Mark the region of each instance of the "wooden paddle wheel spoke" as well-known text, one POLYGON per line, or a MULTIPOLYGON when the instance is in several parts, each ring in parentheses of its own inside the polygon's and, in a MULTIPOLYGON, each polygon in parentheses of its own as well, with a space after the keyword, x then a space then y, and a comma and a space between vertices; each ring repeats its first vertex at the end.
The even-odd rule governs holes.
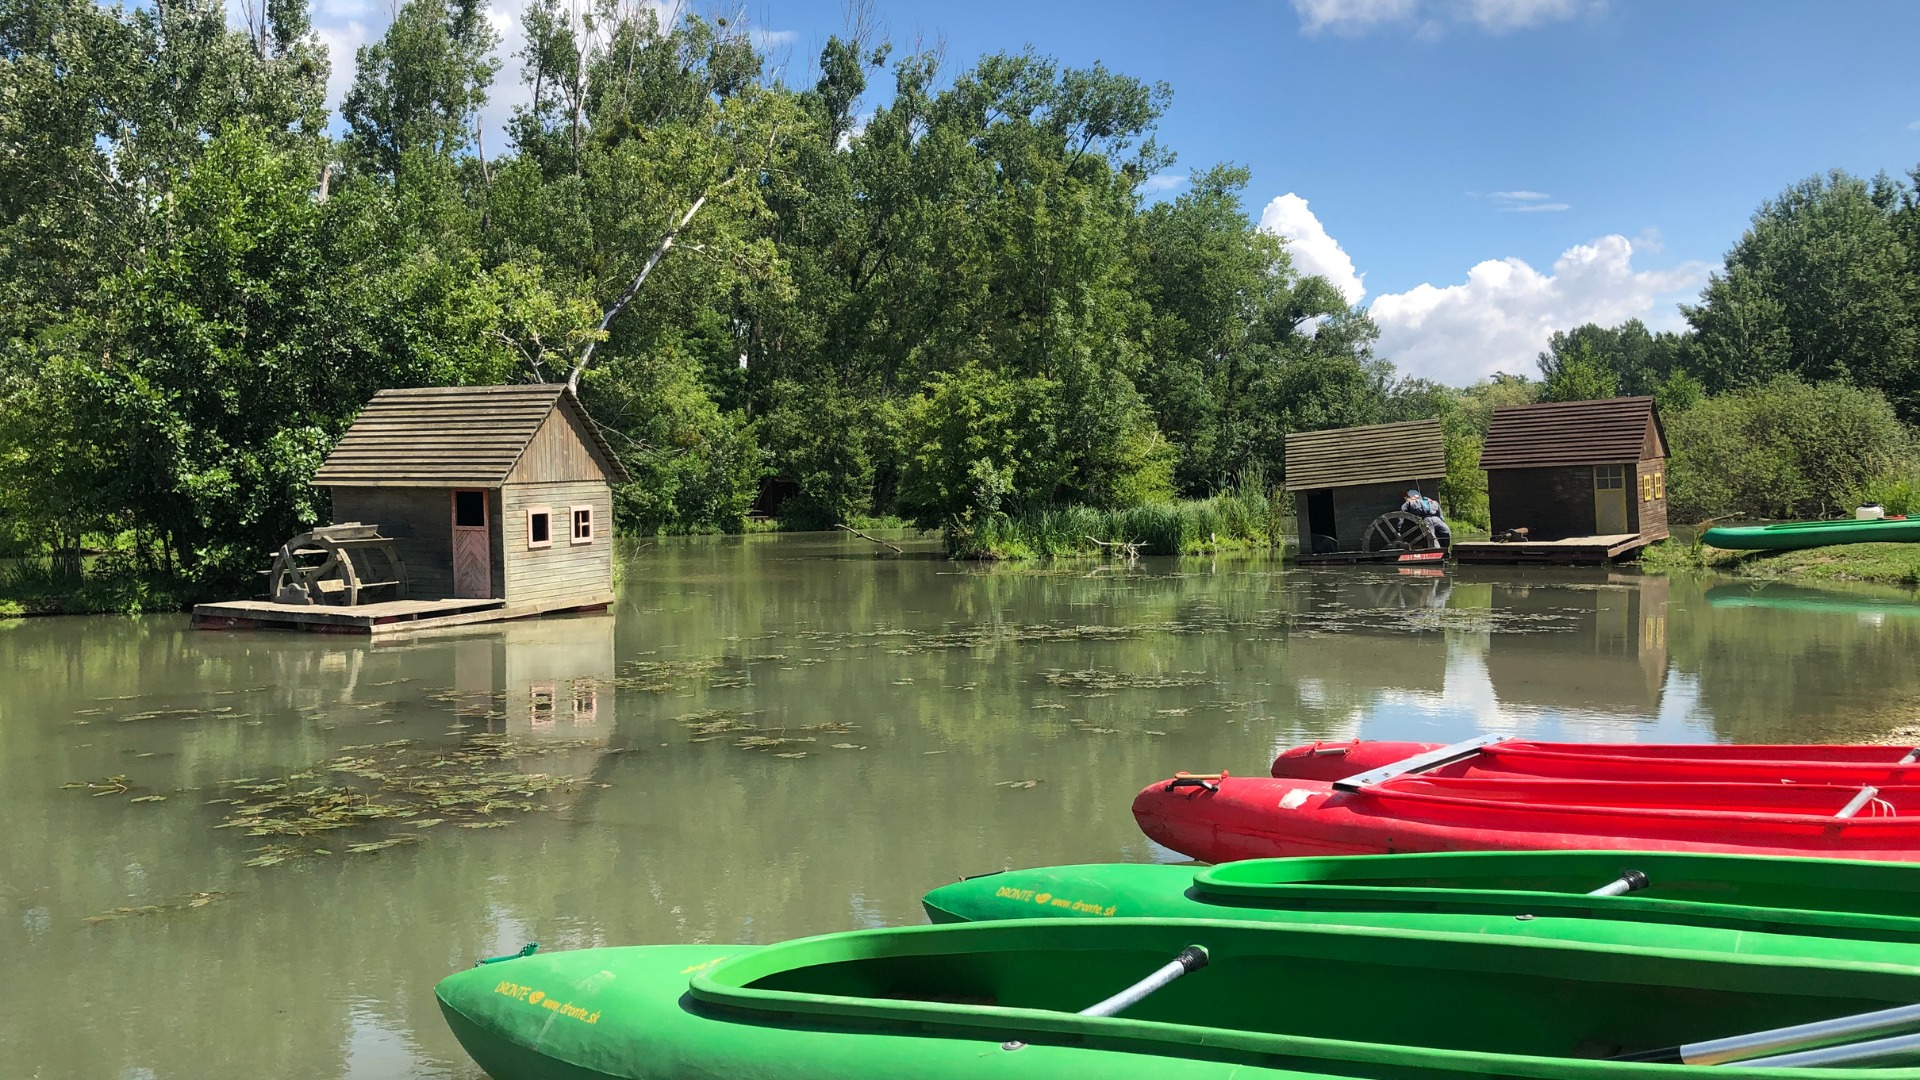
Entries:
POLYGON ((395 549, 393 539, 380 535, 376 526, 348 523, 314 529, 282 544, 269 571, 268 596, 274 602, 287 604, 355 606, 369 600, 368 593, 387 590, 384 598, 402 599, 408 593, 405 566, 395 549), (374 556, 384 560, 377 571, 374 556))
POLYGON ((1376 518, 1369 524, 1364 534, 1362 548, 1367 552, 1400 550, 1413 551, 1435 550, 1440 546, 1433 529, 1423 518, 1404 511, 1392 511, 1376 518))

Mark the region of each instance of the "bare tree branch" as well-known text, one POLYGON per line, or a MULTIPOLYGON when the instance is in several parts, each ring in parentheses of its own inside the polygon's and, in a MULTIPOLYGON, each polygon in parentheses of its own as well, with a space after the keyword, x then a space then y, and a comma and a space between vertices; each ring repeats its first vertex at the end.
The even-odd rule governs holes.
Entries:
POLYGON ((581 375, 590 363, 599 340, 603 339, 612 323, 634 298, 647 278, 673 244, 678 235, 692 220, 707 200, 708 194, 702 193, 690 206, 676 225, 669 230, 654 251, 648 258, 631 284, 606 312, 597 327, 597 335, 589 340, 581 356, 569 373, 567 383, 569 390, 577 393, 581 375))

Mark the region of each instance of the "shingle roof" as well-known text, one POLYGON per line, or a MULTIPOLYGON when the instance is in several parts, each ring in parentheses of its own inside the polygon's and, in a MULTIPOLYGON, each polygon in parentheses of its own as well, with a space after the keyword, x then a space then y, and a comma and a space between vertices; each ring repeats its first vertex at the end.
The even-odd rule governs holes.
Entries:
POLYGON ((436 487, 491 487, 501 485, 541 426, 556 408, 571 410, 612 482, 628 480, 617 458, 564 383, 503 386, 390 389, 377 392, 322 465, 311 482, 315 485, 402 485, 436 487))
POLYGON ((1438 418, 1286 435, 1285 440, 1285 489, 1291 491, 1374 483, 1392 483, 1444 476, 1446 469, 1444 439, 1438 418))
POLYGON ((1502 407, 1494 410, 1481 458, 1482 469, 1499 469, 1594 465, 1639 461, 1657 449, 1649 433, 1650 420, 1654 431, 1660 430, 1653 398, 1644 396, 1502 407))

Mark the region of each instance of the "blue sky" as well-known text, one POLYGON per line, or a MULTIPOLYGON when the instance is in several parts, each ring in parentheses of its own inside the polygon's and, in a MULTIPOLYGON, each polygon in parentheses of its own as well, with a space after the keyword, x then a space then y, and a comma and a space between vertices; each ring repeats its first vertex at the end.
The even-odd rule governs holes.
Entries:
MULTIPOLYGON (((1900 174, 1920 163, 1920 70, 1911 49, 1920 36, 1920 2, 1855 0, 1845 4, 1623 0, 1305 0, 1205 4, 875 0, 877 20, 898 46, 943 39, 951 71, 987 52, 1031 47, 1070 66, 1102 61, 1116 70, 1174 87, 1159 139, 1180 155, 1170 193, 1189 169, 1229 160, 1250 166, 1249 209, 1291 240, 1298 265, 1328 275, 1382 324, 1379 352, 1412 373, 1460 383, 1498 370, 1527 372, 1551 329, 1639 316, 1658 328, 1680 326, 1674 304, 1695 295, 1759 203, 1800 178, 1831 168, 1900 174)), ((845 0, 749 0, 746 10, 797 81, 806 80, 824 38, 845 26, 845 0)), ((352 45, 383 28, 385 0, 317 0, 316 22, 334 46, 335 86, 345 85, 352 45)), ((494 0, 496 18, 511 35, 520 0, 494 0)), ((517 91, 512 69, 502 70, 498 112, 517 91)))

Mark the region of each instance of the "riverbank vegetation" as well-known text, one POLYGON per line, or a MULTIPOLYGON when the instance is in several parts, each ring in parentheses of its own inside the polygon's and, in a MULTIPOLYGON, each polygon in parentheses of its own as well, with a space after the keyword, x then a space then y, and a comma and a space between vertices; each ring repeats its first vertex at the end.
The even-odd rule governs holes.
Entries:
POLYGON ((1272 496, 1288 432, 1440 416, 1449 448, 1442 500, 1466 529, 1486 525, 1479 445, 1498 404, 1647 392, 1661 398, 1674 448, 1674 517, 1823 512, 1867 496, 1911 499, 1920 471, 1911 430, 1920 406, 1920 205, 1910 184, 1834 174, 1801 182, 1763 206, 1676 333, 1586 325, 1546 340, 1538 371, 1455 388, 1404 377, 1374 353, 1375 325, 1323 278, 1303 275, 1248 210, 1244 167, 1201 163, 1175 198, 1155 196, 1177 164, 1154 134, 1173 90, 1101 67, 1066 68, 1028 50, 960 62, 882 40, 860 8, 803 75, 770 65, 746 24, 599 1, 577 17, 553 0, 526 7, 523 48, 508 57, 478 0, 405 0, 383 37, 348 56, 328 56, 300 0, 270 4, 237 29, 213 0, 167 0, 128 9, 73 0, 0 0, 0 182, 0 556, 64 560, 105 549, 104 575, 189 590, 249 590, 271 547, 330 512, 307 478, 371 394, 384 386, 571 381, 635 479, 616 493, 618 527, 629 533, 743 530, 757 502, 791 528, 892 516, 945 534, 956 555, 1082 554, 1103 541, 1159 552, 1282 540, 1272 496), (502 147, 483 139, 480 109, 510 79, 525 88, 502 147), (332 66, 353 71, 338 117, 324 103, 332 66))
POLYGON ((1920 545, 1905 543, 1873 543, 1840 545, 1791 551, 1738 552, 1718 550, 1698 544, 1672 541, 1644 548, 1640 564, 1650 571, 1703 570, 1756 580, 1803 580, 1862 581, 1913 587, 1920 586, 1920 545))

